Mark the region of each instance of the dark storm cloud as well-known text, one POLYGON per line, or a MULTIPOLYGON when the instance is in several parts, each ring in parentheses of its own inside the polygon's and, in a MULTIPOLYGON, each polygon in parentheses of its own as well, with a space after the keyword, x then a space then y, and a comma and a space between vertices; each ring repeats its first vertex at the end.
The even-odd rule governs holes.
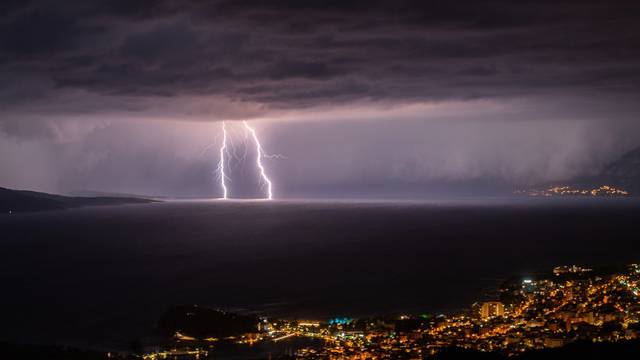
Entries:
POLYGON ((601 1, 567 2, 460 1, 452 2, 395 1, 72 1, 61 3, 42 1, 8 4, 0 25, 3 70, 33 73, 54 84, 51 90, 74 89, 110 95, 173 96, 214 95, 276 107, 300 107, 369 99, 400 102, 515 96, 546 90, 562 92, 601 91, 604 95, 637 88, 640 74, 637 64, 640 59, 640 6, 633 2, 609 2, 601 1))

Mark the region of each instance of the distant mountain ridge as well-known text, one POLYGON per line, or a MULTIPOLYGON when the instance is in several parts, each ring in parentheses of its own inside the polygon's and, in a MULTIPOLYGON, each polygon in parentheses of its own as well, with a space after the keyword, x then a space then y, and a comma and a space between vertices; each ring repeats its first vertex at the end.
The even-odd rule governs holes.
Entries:
POLYGON ((0 213, 10 213, 40 211, 66 209, 87 206, 116 205, 127 204, 139 204, 155 202, 156 200, 145 198, 123 197, 88 197, 66 196, 23 190, 14 190, 0 187, 0 213))
POLYGON ((626 153, 617 160, 607 166, 598 178, 602 180, 611 182, 612 184, 628 190, 635 195, 640 195, 640 147, 639 147, 626 153))
POLYGON ((633 196, 640 196, 640 147, 627 152, 609 164, 597 175, 575 179, 572 183, 578 185, 596 186, 605 185, 613 186, 626 191, 633 196))
POLYGON ((618 193, 624 193, 624 196, 629 196, 636 197, 640 196, 640 146, 625 153, 605 166, 598 174, 578 177, 562 181, 551 181, 537 184, 535 187, 523 190, 516 190, 515 194, 523 194, 531 196, 612 196, 619 196, 618 193), (566 189, 567 194, 563 193, 566 189))

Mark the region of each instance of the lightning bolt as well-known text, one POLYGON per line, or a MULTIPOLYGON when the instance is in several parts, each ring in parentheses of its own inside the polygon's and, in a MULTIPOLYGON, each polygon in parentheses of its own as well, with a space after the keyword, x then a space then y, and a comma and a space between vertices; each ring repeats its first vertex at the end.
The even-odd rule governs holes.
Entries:
POLYGON ((225 173, 225 155, 227 151, 227 136, 226 125, 224 121, 222 123, 223 139, 222 144, 219 150, 220 154, 220 157, 218 165, 218 172, 220 179, 220 184, 223 191, 223 195, 222 199, 228 199, 228 190, 226 184, 227 177, 225 173))
POLYGON ((264 167, 262 163, 262 159, 264 156, 262 147, 260 143, 257 135, 254 129, 248 125, 247 121, 242 121, 245 127, 251 134, 256 147, 257 156, 256 165, 260 172, 261 177, 267 185, 267 199, 271 201, 273 197, 272 194, 272 183, 266 174, 264 167))

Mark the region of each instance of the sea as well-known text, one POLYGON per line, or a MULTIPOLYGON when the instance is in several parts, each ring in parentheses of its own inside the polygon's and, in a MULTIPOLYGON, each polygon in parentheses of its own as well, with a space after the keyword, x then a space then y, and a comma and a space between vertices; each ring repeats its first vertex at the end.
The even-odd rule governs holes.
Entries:
POLYGON ((126 350, 134 340, 154 330, 161 314, 172 306, 192 304, 271 317, 320 319, 398 314, 437 314, 464 310, 475 302, 490 298, 506 279, 525 278, 560 265, 613 266, 640 261, 640 202, 636 199, 473 199, 422 201, 304 200, 172 200, 149 204, 91 207, 54 211, 0 215, 0 341, 20 343, 66 345, 97 349, 126 350))

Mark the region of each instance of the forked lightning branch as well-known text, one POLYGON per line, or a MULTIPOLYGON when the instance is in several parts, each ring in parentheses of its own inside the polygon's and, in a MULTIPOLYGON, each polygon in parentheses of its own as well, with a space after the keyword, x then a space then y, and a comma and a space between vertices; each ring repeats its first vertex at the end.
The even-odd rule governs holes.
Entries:
MULTIPOLYGON (((273 196, 272 191, 272 183, 267 174, 262 159, 265 158, 276 157, 281 158, 281 155, 268 155, 264 152, 256 131, 245 121, 243 120, 244 130, 250 134, 254 144, 257 157, 255 165, 259 172, 261 185, 265 188, 265 199, 272 200, 273 196)), ((231 180, 225 170, 227 167, 230 156, 228 144, 229 139, 226 124, 223 120, 222 125, 222 131, 223 135, 222 139, 222 143, 219 149, 219 160, 217 168, 217 172, 222 192, 222 199, 229 199, 229 189, 228 184, 231 180)))

